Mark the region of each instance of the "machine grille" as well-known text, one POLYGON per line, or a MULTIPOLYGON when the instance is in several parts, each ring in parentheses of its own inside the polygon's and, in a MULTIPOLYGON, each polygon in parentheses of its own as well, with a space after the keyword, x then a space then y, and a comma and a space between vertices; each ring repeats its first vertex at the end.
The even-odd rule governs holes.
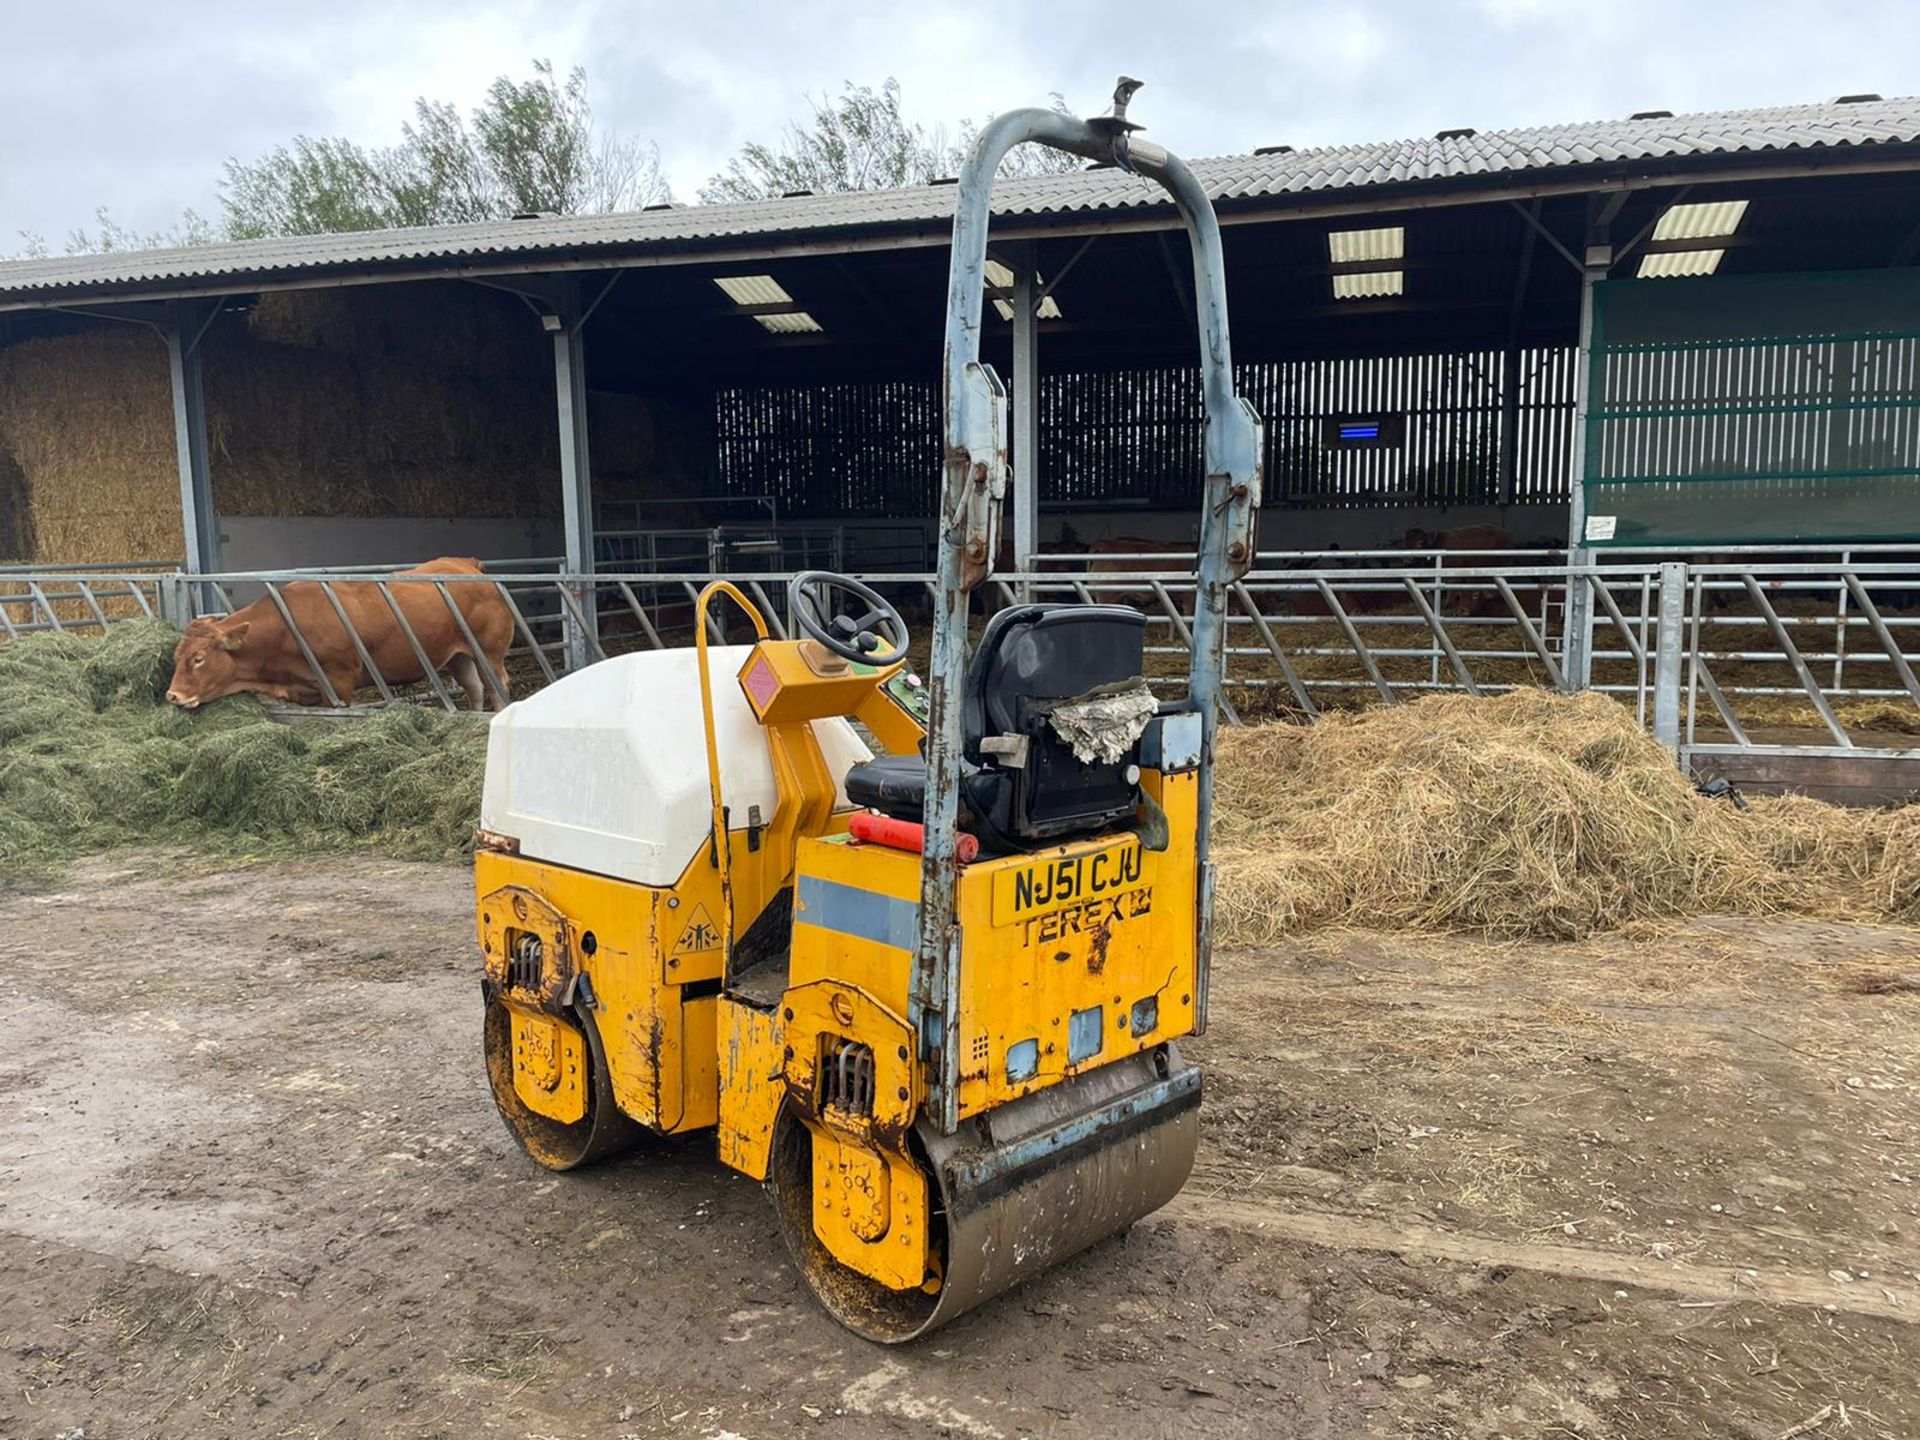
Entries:
POLYGON ((543 964, 543 943, 539 935, 530 932, 512 931, 508 970, 508 984, 513 989, 538 990, 542 984, 543 964))
POLYGON ((874 1056, 870 1046, 839 1039, 829 1049, 824 1069, 823 1104, 851 1115, 872 1116, 874 1108, 875 1088, 874 1056))

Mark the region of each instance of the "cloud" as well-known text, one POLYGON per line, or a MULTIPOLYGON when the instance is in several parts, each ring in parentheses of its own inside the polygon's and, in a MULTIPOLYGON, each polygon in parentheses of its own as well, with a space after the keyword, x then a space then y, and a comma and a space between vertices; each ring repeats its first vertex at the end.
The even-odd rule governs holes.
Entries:
POLYGON ((1149 81, 1134 108, 1158 140, 1192 156, 1274 144, 1358 143, 1468 125, 1483 129, 1591 119, 1660 106, 1678 111, 1801 102, 1859 90, 1901 91, 1904 59, 1920 47, 1920 7, 1907 0, 1866 0, 1833 12, 1780 0, 1614 0, 1600 7, 1561 0, 1376 0, 1332 6, 1295 0, 1217 0, 1182 8, 1147 0, 1046 6, 1014 0, 990 7, 950 0, 699 0, 331 0, 323 7, 263 5, 256 0, 73 0, 53 6, 6 0, 0 88, 0 251, 24 227, 57 239, 105 203, 124 224, 163 227, 188 206, 213 214, 222 161, 255 155, 297 133, 344 134, 367 143, 391 142, 420 93, 470 106, 497 73, 523 75, 534 56, 587 67, 596 111, 622 132, 656 140, 681 198, 689 198, 745 139, 769 137, 805 110, 806 97, 897 76, 914 116, 946 127, 1062 92, 1076 111, 1103 108, 1120 71, 1149 81))

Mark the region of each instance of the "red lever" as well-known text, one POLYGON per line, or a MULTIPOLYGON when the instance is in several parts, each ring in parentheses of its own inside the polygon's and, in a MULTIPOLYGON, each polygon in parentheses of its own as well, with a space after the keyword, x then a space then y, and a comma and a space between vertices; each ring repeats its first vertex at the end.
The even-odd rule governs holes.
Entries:
MULTIPOLYGON (((925 829, 922 824, 863 811, 855 814, 849 819, 848 832, 854 839, 914 853, 924 853, 925 829)), ((973 835, 961 831, 956 837, 956 857, 961 864, 970 863, 979 856, 980 841, 973 835)))

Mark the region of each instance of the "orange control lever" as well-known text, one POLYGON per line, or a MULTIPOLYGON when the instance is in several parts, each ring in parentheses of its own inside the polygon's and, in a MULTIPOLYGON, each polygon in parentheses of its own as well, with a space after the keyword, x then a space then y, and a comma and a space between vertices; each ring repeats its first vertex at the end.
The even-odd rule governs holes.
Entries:
MULTIPOLYGON (((850 818, 847 831, 854 839, 916 853, 924 852, 925 830, 922 824, 889 817, 870 812, 859 812, 850 818)), ((977 837, 963 832, 956 836, 956 857, 961 864, 970 863, 978 857, 980 846, 977 837)))

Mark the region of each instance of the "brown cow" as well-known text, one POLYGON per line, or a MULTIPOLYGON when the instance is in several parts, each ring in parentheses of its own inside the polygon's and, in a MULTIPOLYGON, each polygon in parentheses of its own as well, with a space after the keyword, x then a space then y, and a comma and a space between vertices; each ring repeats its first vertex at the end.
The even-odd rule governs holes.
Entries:
MULTIPOLYGON (((324 705, 326 697, 271 597, 264 597, 223 618, 197 618, 187 628, 175 651, 175 670, 165 698, 188 709, 243 691, 302 705, 324 705)), ((488 709, 482 673, 472 650, 436 584, 396 580, 388 589, 435 670, 450 672, 475 710, 488 709)), ((342 704, 372 680, 319 584, 299 580, 280 591, 287 607, 342 704)), ((419 660, 376 583, 341 581, 331 587, 381 676, 390 684, 406 684, 425 679, 419 660)), ((505 656, 515 632, 511 613, 493 585, 459 581, 445 586, 502 686, 506 685, 505 656)), ((478 575, 484 569, 476 559, 443 557, 402 575, 478 575)), ((496 697, 499 707, 508 703, 504 693, 496 697)))

